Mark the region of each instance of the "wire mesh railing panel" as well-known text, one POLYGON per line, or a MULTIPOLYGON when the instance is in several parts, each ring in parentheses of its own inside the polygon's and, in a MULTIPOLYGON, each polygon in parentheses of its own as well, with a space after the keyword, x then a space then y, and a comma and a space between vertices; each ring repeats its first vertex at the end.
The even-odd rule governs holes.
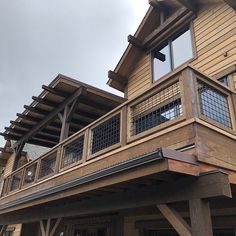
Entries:
POLYGON ((35 163, 30 166, 26 168, 24 176, 24 181, 23 185, 25 185, 33 183, 35 180, 36 175, 37 163, 35 163))
POLYGON ((19 189, 20 187, 23 174, 23 171, 21 171, 12 176, 10 188, 10 191, 13 191, 19 189))
POLYGON ((84 137, 85 136, 83 136, 78 139, 74 140, 73 142, 69 144, 64 147, 64 155, 62 161, 62 168, 72 165, 72 164, 77 162, 81 160, 83 155, 84 137))
POLYGON ((232 128, 232 124, 231 121, 229 108, 227 96, 216 89, 205 83, 201 81, 198 81, 198 92, 200 104, 200 108, 201 114, 229 128, 232 128))
POLYGON ((107 148, 111 146, 120 142, 120 114, 118 114, 113 117, 107 120, 101 124, 96 127, 92 129, 92 133, 91 146, 90 150, 91 154, 93 154, 97 152, 107 148))
POLYGON ((174 119, 182 115, 182 106, 180 94, 180 89, 179 82, 174 84, 146 99, 131 108, 131 135, 136 135, 161 124, 174 119))
POLYGON ((42 159, 41 162, 39 174, 39 178, 43 178, 44 177, 52 174, 55 173, 56 162, 57 152, 55 152, 50 155, 42 159))

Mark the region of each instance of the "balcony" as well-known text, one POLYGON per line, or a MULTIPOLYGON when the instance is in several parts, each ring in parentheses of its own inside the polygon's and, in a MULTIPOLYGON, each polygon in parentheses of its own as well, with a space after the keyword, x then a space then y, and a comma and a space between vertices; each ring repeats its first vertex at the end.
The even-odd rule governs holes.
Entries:
MULTIPOLYGON (((0 203, 3 208, 11 207, 11 201, 23 198, 30 201, 32 196, 42 197, 41 192, 45 190, 55 189, 67 183, 74 183, 82 180, 82 184, 86 184, 87 179, 94 173, 98 175, 104 170, 135 160, 139 157, 147 155, 146 159, 148 160, 148 155, 158 148, 166 148, 178 151, 187 156, 182 160, 182 155, 178 161, 184 161, 183 166, 178 165, 174 156, 167 153, 167 167, 159 163, 154 168, 150 167, 146 172, 136 172, 133 178, 138 178, 145 174, 150 175, 162 170, 165 171, 169 170, 175 173, 183 173, 193 175, 197 175, 206 168, 201 163, 212 165, 206 169, 213 169, 217 166, 230 170, 236 170, 236 160, 232 156, 236 151, 235 143, 236 137, 235 109, 236 105, 236 95, 234 91, 191 67, 187 66, 176 71, 154 84, 152 88, 140 96, 124 103, 74 134, 54 147, 47 153, 37 159, 26 164, 9 175, 4 181, 0 203), (196 163, 189 157, 194 157, 200 162, 196 163)), ((105 187, 97 185, 85 190, 81 187, 76 193, 93 190, 94 188, 105 187)), ((50 200, 66 197, 66 193, 56 197, 52 190, 50 200)), ((128 174, 123 179, 130 178, 128 174)), ((111 184, 108 180, 107 185, 111 184)))

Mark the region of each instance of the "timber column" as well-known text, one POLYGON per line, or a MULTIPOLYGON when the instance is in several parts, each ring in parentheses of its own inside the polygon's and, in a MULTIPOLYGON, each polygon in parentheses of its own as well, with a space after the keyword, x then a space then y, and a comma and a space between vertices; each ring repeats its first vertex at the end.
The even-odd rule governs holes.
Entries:
POLYGON ((190 216, 191 222, 192 236, 213 236, 212 224, 211 217, 209 202, 208 200, 200 199, 189 200, 190 216))

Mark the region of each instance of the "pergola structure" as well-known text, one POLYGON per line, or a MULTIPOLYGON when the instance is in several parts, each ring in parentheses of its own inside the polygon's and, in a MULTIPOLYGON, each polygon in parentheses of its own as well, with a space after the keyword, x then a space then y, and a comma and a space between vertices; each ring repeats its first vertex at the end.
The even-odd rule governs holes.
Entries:
MULTIPOLYGON (((9 122, 12 124, 9 127, 5 127, 5 132, 0 134, 7 140, 15 140, 14 149, 18 158, 24 147, 25 143, 27 143, 51 148, 63 140, 86 126, 113 109, 126 100, 121 97, 117 96, 76 80, 70 78, 60 74, 47 86, 45 85, 42 86, 43 90, 39 96, 32 96, 33 102, 29 105, 24 106, 25 110, 21 113, 17 113, 17 119, 9 122)), ((17 161, 15 164, 15 169, 17 166, 17 161)))

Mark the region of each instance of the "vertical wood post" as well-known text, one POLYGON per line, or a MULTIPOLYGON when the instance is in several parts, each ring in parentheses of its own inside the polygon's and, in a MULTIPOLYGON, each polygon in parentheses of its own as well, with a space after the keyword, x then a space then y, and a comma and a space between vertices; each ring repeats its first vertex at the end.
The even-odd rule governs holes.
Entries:
POLYGON ((60 142, 67 138, 69 133, 69 128, 70 124, 67 122, 68 112, 69 108, 67 104, 64 109, 64 112, 61 120, 62 124, 60 138, 60 142))
POLYGON ((114 220, 114 225, 113 234, 111 235, 118 236, 123 236, 124 234, 124 217, 121 215, 117 215, 114 220))
POLYGON ((122 108, 121 117, 121 145, 124 146, 127 144, 127 133, 128 135, 127 126, 128 128, 127 123, 128 119, 127 118, 127 106, 125 106, 122 108))
POLYGON ((198 99, 197 98, 198 94, 197 93, 196 80, 195 80, 193 71, 189 68, 186 68, 182 73, 181 80, 180 78, 181 94, 182 104, 184 104, 183 109, 187 119, 189 119, 193 117, 198 117, 198 107, 197 103, 198 99))
POLYGON ((212 224, 211 217, 209 202, 208 200, 199 199, 189 200, 190 215, 192 232, 192 236, 213 236, 212 224))

